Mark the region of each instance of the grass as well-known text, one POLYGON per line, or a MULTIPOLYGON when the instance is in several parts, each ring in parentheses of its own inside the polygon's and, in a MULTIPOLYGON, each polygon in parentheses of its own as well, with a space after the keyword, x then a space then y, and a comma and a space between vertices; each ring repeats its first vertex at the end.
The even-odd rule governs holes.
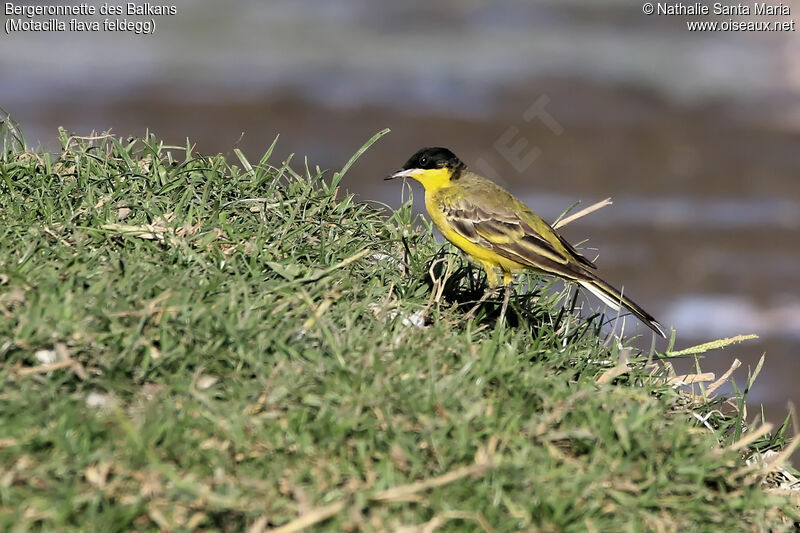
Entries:
POLYGON ((306 526, 333 531, 375 530, 708 531, 789 530, 800 514, 791 493, 763 485, 781 461, 746 464, 744 458, 787 444, 786 428, 752 425, 745 433, 744 400, 749 385, 733 400, 679 385, 703 376, 675 378, 664 351, 642 354, 601 332, 602 316, 578 319, 570 290, 552 291, 545 281, 529 275, 530 292, 513 300, 508 322, 496 323, 498 302, 490 300, 471 322, 463 316, 483 290, 483 276, 432 237, 431 228, 411 217, 410 202, 394 213, 360 201, 338 190, 344 171, 329 176, 307 165, 275 164, 270 149, 256 164, 236 150, 231 158, 195 154, 191 147, 166 147, 150 134, 141 139, 78 138, 61 131, 62 152, 55 154, 28 151, 18 131, 6 129, 0 173, 0 529, 11 531, 126 531, 131 530, 296 531, 306 526))

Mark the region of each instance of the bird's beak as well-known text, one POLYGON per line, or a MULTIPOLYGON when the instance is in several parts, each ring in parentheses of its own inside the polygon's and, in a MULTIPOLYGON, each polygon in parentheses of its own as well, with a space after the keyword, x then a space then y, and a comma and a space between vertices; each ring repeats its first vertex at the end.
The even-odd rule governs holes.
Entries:
POLYGON ((394 179, 399 178, 411 177, 421 172, 420 169, 409 169, 405 170, 400 170, 384 178, 384 180, 390 180, 394 179))

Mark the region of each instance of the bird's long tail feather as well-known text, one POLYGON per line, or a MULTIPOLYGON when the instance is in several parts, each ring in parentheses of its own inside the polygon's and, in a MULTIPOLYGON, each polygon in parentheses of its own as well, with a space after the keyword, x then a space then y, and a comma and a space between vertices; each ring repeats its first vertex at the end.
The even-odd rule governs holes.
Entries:
POLYGON ((601 279, 596 277, 588 279, 580 279, 576 281, 611 308, 618 311, 621 306, 633 313, 636 317, 661 336, 666 338, 666 334, 662 325, 652 316, 633 301, 623 296, 622 293, 601 279))

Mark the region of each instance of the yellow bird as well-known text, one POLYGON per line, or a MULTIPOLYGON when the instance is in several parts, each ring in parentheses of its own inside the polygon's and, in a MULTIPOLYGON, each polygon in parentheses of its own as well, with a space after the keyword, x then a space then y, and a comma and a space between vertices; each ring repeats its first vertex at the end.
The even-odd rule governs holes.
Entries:
POLYGON ((401 169, 384 179, 413 178, 424 186, 426 210, 444 237, 457 247, 482 264, 491 289, 499 285, 496 268, 503 271, 503 284, 507 289, 513 278, 513 273, 527 269, 535 270, 577 282, 614 310, 624 307, 661 336, 666 337, 664 329, 655 318, 630 299, 591 271, 597 268, 594 263, 582 255, 538 215, 502 187, 473 172, 449 149, 441 147, 422 148, 410 158, 401 169))

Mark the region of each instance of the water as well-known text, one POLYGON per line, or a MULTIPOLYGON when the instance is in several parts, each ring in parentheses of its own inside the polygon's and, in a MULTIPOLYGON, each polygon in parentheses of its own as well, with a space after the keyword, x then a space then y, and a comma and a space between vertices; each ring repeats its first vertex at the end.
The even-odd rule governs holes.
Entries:
POLYGON ((112 33, 19 33, 3 37, 0 66, 5 75, 0 96, 31 103, 68 91, 105 99, 118 99, 149 86, 158 86, 160 93, 180 97, 206 98, 260 96, 280 89, 324 104, 357 106, 376 104, 402 108, 443 108, 448 114, 487 115, 502 107, 496 90, 537 78, 572 77, 643 87, 679 103, 730 100, 744 106, 776 99, 791 100, 800 93, 800 60, 796 59, 797 38, 790 34, 688 33, 679 18, 645 17, 629 2, 483 1, 411 1, 391 4, 352 0, 293 0, 228 3, 176 0, 178 15, 156 18, 157 32, 152 36, 112 33))

